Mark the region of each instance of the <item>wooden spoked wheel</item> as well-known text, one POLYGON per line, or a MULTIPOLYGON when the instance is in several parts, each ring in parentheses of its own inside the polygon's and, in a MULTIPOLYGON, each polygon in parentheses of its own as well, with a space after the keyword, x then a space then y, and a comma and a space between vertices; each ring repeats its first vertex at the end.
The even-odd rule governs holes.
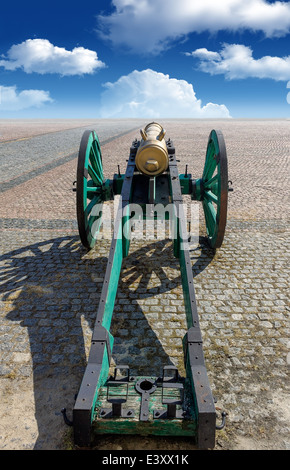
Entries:
POLYGON ((222 132, 218 131, 212 130, 209 136, 204 169, 202 177, 202 202, 209 244, 214 249, 219 248, 222 244, 226 227, 227 215, 228 187, 228 169, 226 148, 222 132))
POLYGON ((88 130, 84 132, 81 141, 79 151, 77 168, 76 195, 77 217, 79 233, 82 244, 88 249, 92 249, 96 242, 96 238, 100 228, 101 222, 103 200, 102 199, 103 173, 103 169, 101 151, 99 140, 97 134, 93 131, 88 130))

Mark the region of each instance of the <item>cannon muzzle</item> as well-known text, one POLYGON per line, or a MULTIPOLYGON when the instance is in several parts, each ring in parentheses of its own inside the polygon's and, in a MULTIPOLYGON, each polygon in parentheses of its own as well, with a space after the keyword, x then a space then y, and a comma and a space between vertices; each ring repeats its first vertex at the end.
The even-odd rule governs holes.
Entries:
POLYGON ((145 128, 140 130, 141 136, 142 137, 139 148, 138 148, 135 161, 137 169, 142 173, 151 176, 155 176, 160 174, 167 170, 169 161, 166 143, 164 137, 166 132, 162 126, 156 122, 148 123, 145 128))

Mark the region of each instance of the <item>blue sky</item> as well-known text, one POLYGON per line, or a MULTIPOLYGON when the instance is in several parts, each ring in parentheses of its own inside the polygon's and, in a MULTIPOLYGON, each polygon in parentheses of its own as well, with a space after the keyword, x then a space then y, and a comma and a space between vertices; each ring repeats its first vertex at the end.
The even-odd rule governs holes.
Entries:
POLYGON ((56 1, 42 2, 28 1, 5 2, 0 12, 0 118, 117 118, 126 117, 155 118, 256 118, 281 118, 290 116, 290 2, 259 0, 104 0, 80 2, 56 1))

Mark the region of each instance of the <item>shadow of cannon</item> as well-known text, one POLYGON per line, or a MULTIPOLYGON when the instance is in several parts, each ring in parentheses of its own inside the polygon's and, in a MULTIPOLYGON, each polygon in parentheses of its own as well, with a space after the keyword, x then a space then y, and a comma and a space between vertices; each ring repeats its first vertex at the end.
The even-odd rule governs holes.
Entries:
MULTIPOLYGON (((1 300, 8 303, 10 312, 6 315, 5 321, 16 322, 27 330, 32 363, 35 409, 35 417, 38 429, 38 435, 34 448, 39 449, 56 448, 55 440, 60 440, 63 434, 64 426, 60 411, 64 404, 73 407, 73 396, 77 391, 85 368, 91 335, 95 320, 107 260, 105 244, 98 253, 98 248, 87 254, 79 242, 79 237, 66 236, 47 240, 14 250, 0 257, 0 261, 3 266, 1 278, 1 300)), ((148 320, 144 308, 147 299, 167 292, 180 285, 179 261, 171 256, 171 243, 166 240, 152 243, 129 253, 128 257, 124 259, 112 324, 112 333, 115 338, 113 353, 113 359, 116 364, 125 363, 133 370, 141 367, 143 374, 152 373, 159 375, 163 365, 173 363, 148 320), (153 275, 158 281, 158 286, 149 286, 153 275)), ((206 268, 213 256, 211 250, 203 246, 202 253, 207 252, 207 258, 198 257, 195 262, 198 266, 193 275, 206 268)), ((14 368, 17 379, 21 374, 18 364, 10 364, 10 370, 14 368)), ((10 344, 10 351, 16 345, 10 344)))

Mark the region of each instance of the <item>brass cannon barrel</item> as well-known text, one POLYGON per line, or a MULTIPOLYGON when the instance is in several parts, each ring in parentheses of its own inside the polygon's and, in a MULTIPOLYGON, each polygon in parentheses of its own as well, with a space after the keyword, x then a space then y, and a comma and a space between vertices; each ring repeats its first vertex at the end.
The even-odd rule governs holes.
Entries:
POLYGON ((142 139, 138 148, 135 161, 138 170, 146 175, 155 176, 160 174, 167 170, 169 161, 166 143, 164 137, 166 132, 162 126, 155 122, 147 124, 144 129, 140 131, 142 139))

